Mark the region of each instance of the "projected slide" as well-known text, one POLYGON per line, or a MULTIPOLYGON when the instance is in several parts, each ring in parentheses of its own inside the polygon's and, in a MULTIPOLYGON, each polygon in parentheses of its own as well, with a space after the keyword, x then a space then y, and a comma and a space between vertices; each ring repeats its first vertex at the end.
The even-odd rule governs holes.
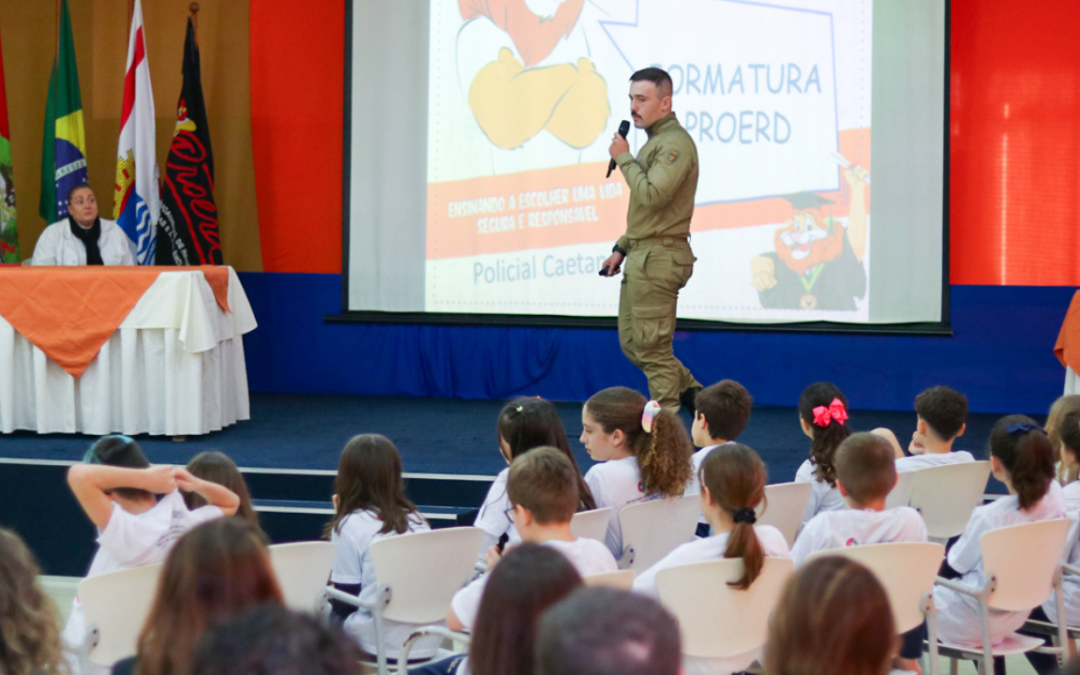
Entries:
MULTIPOLYGON (((869 320, 871 305, 871 184, 872 2, 838 0, 430 0, 425 311, 433 312, 614 316, 617 312, 620 279, 599 277, 599 267, 626 226, 628 188, 618 169, 606 180, 607 149, 620 120, 629 119, 628 78, 637 69, 653 65, 666 69, 674 79, 673 111, 697 144, 700 172, 690 241, 698 261, 679 302, 679 317, 738 321, 869 320)), ((633 154, 647 141, 646 133, 632 128, 628 138, 633 154)))

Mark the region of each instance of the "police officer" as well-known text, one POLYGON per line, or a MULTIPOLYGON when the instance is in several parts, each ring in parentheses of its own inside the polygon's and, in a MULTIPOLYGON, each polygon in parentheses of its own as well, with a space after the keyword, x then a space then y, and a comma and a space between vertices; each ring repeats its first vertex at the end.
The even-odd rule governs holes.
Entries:
POLYGON ((631 75, 630 98, 634 125, 646 131, 648 138, 635 159, 625 138, 616 134, 608 150, 629 185, 630 194, 626 233, 620 238, 603 266, 608 277, 617 274, 625 260, 625 273, 622 280, 618 324, 621 347, 627 358, 644 372, 648 379, 651 396, 667 409, 677 411, 680 404, 693 409, 693 397, 702 386, 674 355, 672 343, 678 293, 691 276, 695 258, 689 244, 689 231, 699 173, 696 146, 672 111, 672 83, 668 73, 658 68, 646 68, 631 75))

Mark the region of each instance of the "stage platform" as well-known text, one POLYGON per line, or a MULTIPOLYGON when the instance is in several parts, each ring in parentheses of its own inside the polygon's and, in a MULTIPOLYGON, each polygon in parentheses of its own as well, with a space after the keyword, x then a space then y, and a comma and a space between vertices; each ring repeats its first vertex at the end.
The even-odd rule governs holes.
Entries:
MULTIPOLYGON (((252 419, 214 433, 180 442, 169 438, 141 436, 137 439, 153 463, 184 464, 201 451, 218 450, 230 455, 243 470, 263 525, 275 543, 317 538, 332 511, 330 501, 338 456, 347 439, 359 433, 381 433, 393 440, 401 452, 409 494, 436 527, 456 524, 480 505, 492 479, 505 465, 496 447, 495 422, 504 401, 389 397, 264 394, 251 394, 252 419)), ((95 546, 93 530, 63 480, 67 466, 80 460, 95 437, 76 435, 41 435, 21 432, 0 437, 0 525, 16 529, 34 549, 46 574, 79 576, 85 573, 95 546)), ((748 427, 739 440, 757 450, 769 466, 769 483, 790 481, 809 450, 809 440, 801 433, 795 408, 755 407, 748 427)), ((858 431, 887 426, 906 444, 916 423, 914 411, 851 411, 850 425, 858 431)), ((581 402, 557 402, 557 406, 583 472, 593 464, 577 439, 581 431, 581 402)), ((967 432, 956 445, 982 457, 990 429, 999 415, 975 414, 969 418, 967 432)), ((990 491, 1004 492, 1003 485, 991 483, 990 491)), ((684 422, 689 426, 690 416, 683 412, 684 422)))

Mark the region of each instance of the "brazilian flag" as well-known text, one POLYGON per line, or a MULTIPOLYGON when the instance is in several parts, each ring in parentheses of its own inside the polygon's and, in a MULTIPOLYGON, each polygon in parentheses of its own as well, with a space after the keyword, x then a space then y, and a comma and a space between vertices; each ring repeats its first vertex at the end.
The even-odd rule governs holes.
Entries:
POLYGON ((80 91, 67 0, 62 0, 59 25, 57 57, 54 62, 49 84, 43 146, 42 178, 39 211, 46 223, 53 223, 67 215, 67 194, 71 187, 87 181, 87 167, 85 155, 85 135, 80 91))

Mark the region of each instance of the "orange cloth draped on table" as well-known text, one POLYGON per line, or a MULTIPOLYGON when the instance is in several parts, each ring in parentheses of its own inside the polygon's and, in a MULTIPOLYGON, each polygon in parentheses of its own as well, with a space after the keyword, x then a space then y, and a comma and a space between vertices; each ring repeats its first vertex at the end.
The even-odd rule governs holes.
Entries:
POLYGON ((1074 372, 1080 373, 1080 291, 1076 291, 1073 297, 1058 336, 1054 349, 1054 354, 1064 366, 1072 368, 1074 372))
POLYGON ((26 266, 0 270, 0 314, 18 332, 74 377, 79 377, 162 272, 201 270, 213 291, 218 305, 225 311, 230 311, 227 300, 229 277, 228 267, 40 267, 26 266))

